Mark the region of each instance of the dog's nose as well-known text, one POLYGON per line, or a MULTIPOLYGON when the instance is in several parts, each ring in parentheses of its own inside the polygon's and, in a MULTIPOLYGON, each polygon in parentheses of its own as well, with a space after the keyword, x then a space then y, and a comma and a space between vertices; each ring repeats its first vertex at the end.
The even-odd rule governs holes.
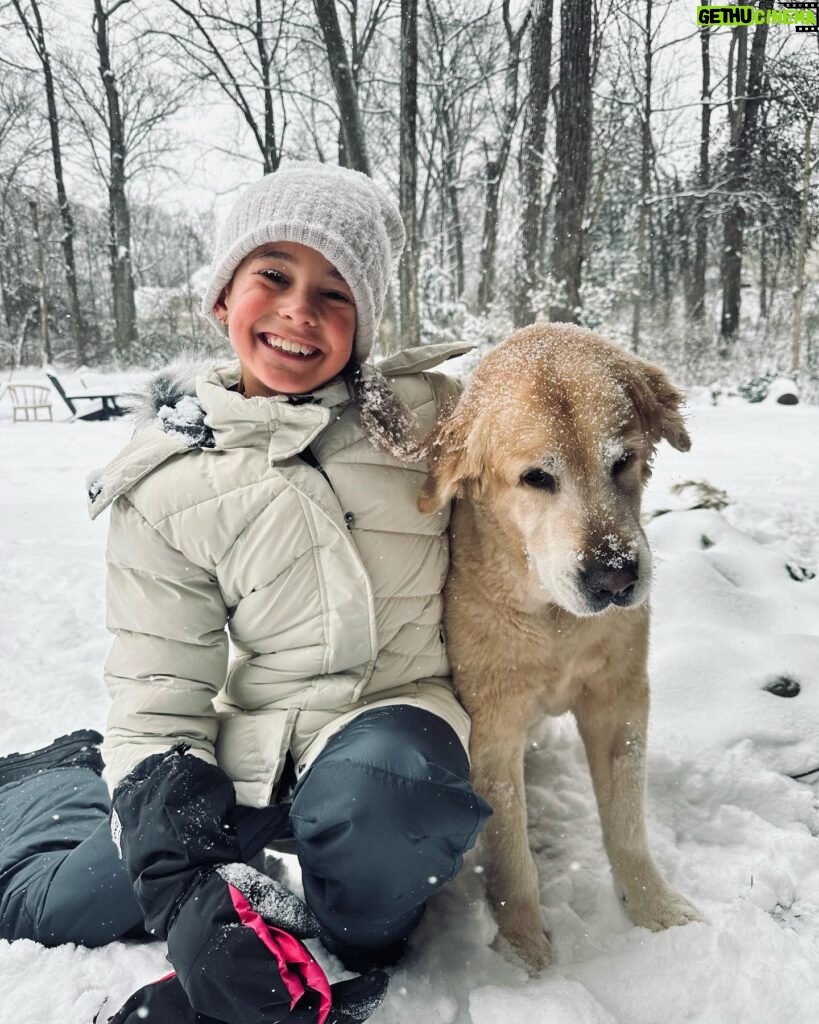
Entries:
POLYGON ((629 605, 633 597, 639 573, 637 560, 621 563, 616 568, 601 562, 595 562, 588 565, 578 573, 581 588, 592 607, 596 610, 602 610, 612 604, 623 606, 629 605))

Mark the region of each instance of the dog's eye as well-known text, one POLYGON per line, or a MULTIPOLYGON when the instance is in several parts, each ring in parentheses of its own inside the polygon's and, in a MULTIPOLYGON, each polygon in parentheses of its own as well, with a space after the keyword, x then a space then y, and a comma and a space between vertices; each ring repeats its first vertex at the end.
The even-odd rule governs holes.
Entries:
POLYGON ((612 467, 612 474, 616 476, 627 468, 632 465, 637 454, 633 450, 624 452, 614 463, 612 467))
POLYGON ((554 493, 557 489, 557 482, 555 477, 541 469, 532 469, 523 474, 520 479, 523 484, 554 493))

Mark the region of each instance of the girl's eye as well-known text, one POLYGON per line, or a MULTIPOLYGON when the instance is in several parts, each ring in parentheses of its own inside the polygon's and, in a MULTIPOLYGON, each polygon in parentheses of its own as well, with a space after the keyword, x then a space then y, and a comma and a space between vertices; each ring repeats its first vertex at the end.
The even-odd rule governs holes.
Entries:
POLYGON ((273 282, 281 284, 286 283, 286 278, 279 272, 273 269, 265 269, 258 272, 263 277, 273 282))
POLYGON ((339 301, 347 303, 351 302, 350 297, 344 293, 332 291, 330 292, 325 292, 326 297, 327 297, 333 301, 339 301))

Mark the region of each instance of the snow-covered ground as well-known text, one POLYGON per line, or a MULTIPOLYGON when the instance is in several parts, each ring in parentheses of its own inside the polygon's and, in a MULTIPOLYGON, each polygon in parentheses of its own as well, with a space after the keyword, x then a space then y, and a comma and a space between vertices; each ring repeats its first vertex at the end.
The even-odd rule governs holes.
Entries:
MULTIPOLYGON (((808 578, 819 562, 819 408, 731 403, 714 408, 694 398, 689 417, 695 448, 687 456, 662 448, 646 501, 647 510, 672 509, 649 526, 657 556, 652 665, 653 692, 648 791, 649 830, 656 859, 669 879, 701 908, 708 922, 654 934, 631 925, 613 892, 582 749, 571 720, 557 720, 533 742, 528 764, 531 837, 541 868, 543 906, 555 949, 555 965, 536 980, 490 947, 496 932, 483 897, 480 863, 472 859, 459 878, 433 900, 373 1024, 771 1024, 811 1024, 819 1018, 819 813, 810 773, 800 782, 786 777, 819 769, 819 577, 808 578), (704 480, 729 495, 725 511, 680 511, 696 501, 690 490, 674 496, 671 486, 685 480, 704 480), (777 696, 767 685, 789 692, 800 686, 798 696, 777 696)), ((103 625, 105 522, 89 523, 84 506, 85 473, 103 464, 129 436, 126 422, 12 424, 7 400, 0 404, 0 699, 0 752, 32 748, 71 728, 104 725, 106 700, 100 672, 109 641, 103 625)), ((107 998, 105 1019, 135 988, 167 971, 162 945, 118 943, 101 950, 0 942, 0 1024, 87 1024, 107 998)), ((335 977, 340 969, 316 949, 335 977)))

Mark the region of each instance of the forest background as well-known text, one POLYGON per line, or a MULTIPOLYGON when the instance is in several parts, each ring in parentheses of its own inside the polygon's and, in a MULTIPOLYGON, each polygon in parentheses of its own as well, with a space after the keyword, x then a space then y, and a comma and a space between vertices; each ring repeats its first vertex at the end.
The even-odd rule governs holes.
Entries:
POLYGON ((380 350, 455 339, 489 345, 533 319, 574 320, 666 365, 681 383, 760 391, 775 373, 795 378, 804 397, 819 400, 819 33, 767 21, 734 27, 699 27, 693 0, 183 0, 0 0, 0 363, 6 381, 39 365, 122 370, 160 365, 186 349, 217 353, 224 344, 198 315, 198 297, 218 220, 241 187, 293 157, 336 161, 369 173, 399 199, 409 240, 390 295, 380 350))

